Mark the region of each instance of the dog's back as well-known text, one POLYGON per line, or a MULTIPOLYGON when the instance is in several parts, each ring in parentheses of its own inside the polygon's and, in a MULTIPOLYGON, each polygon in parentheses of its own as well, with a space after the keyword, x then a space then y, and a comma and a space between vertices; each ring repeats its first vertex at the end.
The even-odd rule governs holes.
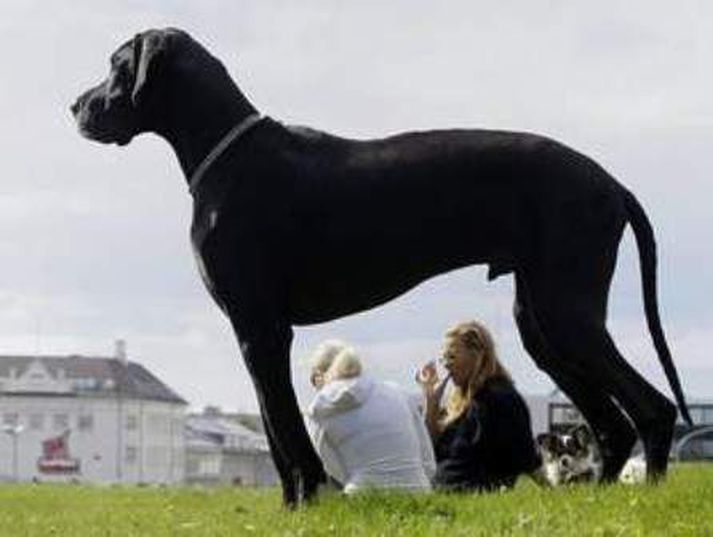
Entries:
MULTIPOLYGON (((606 181, 590 181, 595 174, 607 175, 588 159, 547 138, 525 133, 478 130, 439 130, 407 133, 376 140, 349 140, 304 127, 289 127, 280 141, 281 171, 290 175, 288 193, 297 250, 292 264, 294 280, 300 282, 291 299, 293 320, 298 324, 322 321, 373 307, 398 296, 423 281, 440 273, 475 264, 489 264, 491 278, 513 271, 530 253, 533 244, 543 243, 535 234, 543 227, 538 222, 566 217, 574 211, 562 211, 560 206, 593 197, 604 201, 613 191, 606 181), (569 174, 569 167, 591 167, 585 174, 569 174), (561 193, 578 190, 578 196, 561 193)), ((615 201, 601 218, 615 219, 619 207, 615 201)), ((557 227, 566 228, 571 225, 563 220, 557 227)))

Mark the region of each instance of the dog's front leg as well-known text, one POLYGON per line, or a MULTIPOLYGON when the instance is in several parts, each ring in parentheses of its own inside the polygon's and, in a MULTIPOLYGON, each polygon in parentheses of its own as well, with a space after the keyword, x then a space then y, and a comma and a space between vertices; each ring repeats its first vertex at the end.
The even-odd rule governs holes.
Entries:
POLYGON ((290 371, 290 348, 293 334, 290 324, 275 320, 245 323, 231 316, 239 339, 242 353, 253 380, 273 458, 281 478, 283 490, 283 500, 288 507, 295 507, 314 495, 319 484, 325 481, 323 468, 308 436, 292 385, 290 371))

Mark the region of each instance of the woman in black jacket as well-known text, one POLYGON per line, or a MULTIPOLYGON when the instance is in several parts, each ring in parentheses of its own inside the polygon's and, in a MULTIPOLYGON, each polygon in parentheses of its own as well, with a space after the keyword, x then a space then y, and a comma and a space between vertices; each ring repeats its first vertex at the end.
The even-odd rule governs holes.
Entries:
POLYGON ((492 337, 485 327, 473 320, 456 326, 447 332, 442 360, 448 375, 444 382, 439 380, 434 363, 426 364, 417 376, 426 396, 426 423, 433 440, 437 463, 435 484, 442 488, 454 490, 496 490, 506 487, 512 487, 520 474, 531 474, 540 467, 541 461, 533 439, 529 412, 525 402, 515 388, 509 375, 497 358, 492 337), (444 409, 440 403, 448 377, 454 385, 444 409))

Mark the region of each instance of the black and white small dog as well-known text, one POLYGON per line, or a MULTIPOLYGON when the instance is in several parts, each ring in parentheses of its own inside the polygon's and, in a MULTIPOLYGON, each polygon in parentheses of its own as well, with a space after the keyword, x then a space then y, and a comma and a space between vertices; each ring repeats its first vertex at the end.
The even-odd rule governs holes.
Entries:
POLYGON ((587 425, 582 424, 562 433, 544 433, 537 436, 536 440, 542 459, 541 477, 551 486, 556 486, 582 482, 599 481, 602 471, 602 462, 598 446, 591 431, 587 425))

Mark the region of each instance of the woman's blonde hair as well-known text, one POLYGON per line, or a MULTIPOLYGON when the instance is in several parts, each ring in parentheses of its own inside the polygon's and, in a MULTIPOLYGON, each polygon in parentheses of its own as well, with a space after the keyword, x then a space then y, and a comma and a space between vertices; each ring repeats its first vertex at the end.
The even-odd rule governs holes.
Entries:
POLYGON ((493 378, 502 378, 512 383, 510 375, 498 360, 493 339, 486 327, 477 321, 468 321, 460 323, 447 331, 445 335, 446 339, 458 341, 472 358, 478 360, 473 370, 466 386, 454 386, 447 401, 442 426, 446 426, 462 416, 469 406, 473 398, 482 388, 487 381, 493 378))
POLYGON ((331 365, 324 375, 327 382, 333 380, 354 378, 361 375, 362 369, 361 362, 355 350, 351 347, 346 347, 339 352, 335 357, 331 365))
POLYGON ((335 339, 329 339, 331 340, 326 340, 319 344, 310 358, 310 366, 313 373, 318 373, 323 374, 329 369, 337 355, 343 350, 349 347, 347 343, 341 340, 335 339))
POLYGON ((315 351, 310 360, 312 375, 318 374, 322 375, 326 382, 330 380, 353 378, 361 374, 362 368, 360 360, 354 348, 349 345, 345 342, 337 339, 323 341, 315 351))

